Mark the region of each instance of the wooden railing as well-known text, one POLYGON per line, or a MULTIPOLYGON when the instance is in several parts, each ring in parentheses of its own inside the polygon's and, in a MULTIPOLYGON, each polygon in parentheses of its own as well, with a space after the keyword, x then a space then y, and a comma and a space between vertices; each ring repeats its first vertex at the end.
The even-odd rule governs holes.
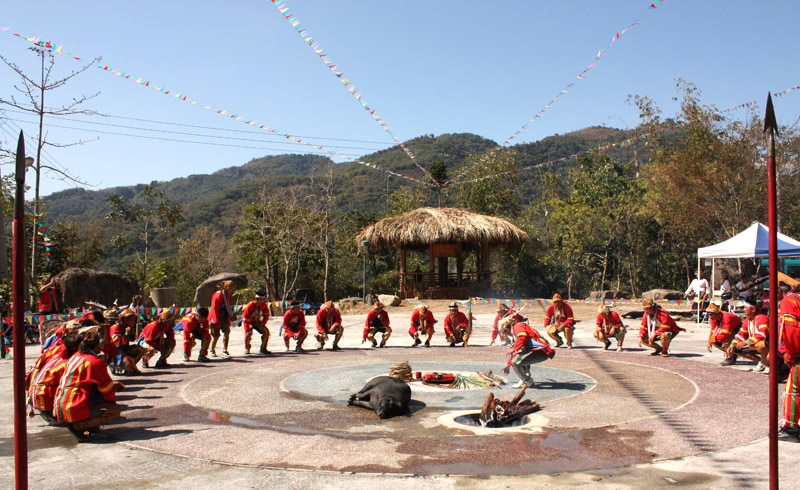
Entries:
POLYGON ((463 298, 472 295, 476 295, 491 288, 491 271, 483 272, 462 272, 460 280, 456 273, 448 273, 443 277, 437 273, 425 272, 416 272, 401 274, 400 281, 400 290, 403 297, 415 297, 431 299, 463 298))

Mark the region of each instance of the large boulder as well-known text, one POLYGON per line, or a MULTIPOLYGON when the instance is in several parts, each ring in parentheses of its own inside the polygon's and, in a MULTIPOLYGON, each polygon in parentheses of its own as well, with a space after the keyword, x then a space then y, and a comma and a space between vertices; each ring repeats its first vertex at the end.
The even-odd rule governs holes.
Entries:
POLYGON ((133 296, 138 294, 139 288, 137 282, 130 277, 119 274, 91 269, 75 268, 70 268, 57 275, 63 282, 65 288, 63 303, 66 307, 73 308, 82 307, 86 301, 97 302, 109 307, 116 301, 119 306, 130 304, 133 296))
POLYGON ((651 301, 672 300, 678 300, 683 299, 683 292, 675 290, 663 289, 654 289, 649 291, 642 293, 642 299, 646 299, 651 301))
POLYGON ((589 298, 593 300, 622 299, 631 299, 631 294, 620 290, 602 290, 600 291, 591 291, 589 298))
POLYGON ((394 295, 389 295, 380 294, 377 299, 382 303, 387 306, 399 306, 402 301, 398 296, 394 295))
POLYGON ((211 297, 216 290, 219 283, 230 280, 234 282, 236 289, 242 289, 248 287, 248 282, 245 276, 235 273, 221 273, 207 279, 196 288, 196 293, 193 301, 193 305, 203 307, 209 307, 211 302, 211 297))

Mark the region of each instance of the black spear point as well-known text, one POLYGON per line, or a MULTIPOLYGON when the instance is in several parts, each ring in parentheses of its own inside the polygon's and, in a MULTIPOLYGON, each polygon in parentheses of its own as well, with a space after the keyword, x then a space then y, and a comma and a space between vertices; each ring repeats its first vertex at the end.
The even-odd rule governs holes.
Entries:
POLYGON ((774 131, 777 136, 778 132, 778 127, 775 116, 774 109, 771 97, 771 93, 768 93, 768 97, 767 101, 765 117, 764 122, 764 133, 770 130, 774 131))
POLYGON ((25 167, 25 149, 23 132, 21 129, 19 137, 16 155, 16 163, 15 178, 16 182, 20 185, 24 185, 24 180, 26 168, 25 167))

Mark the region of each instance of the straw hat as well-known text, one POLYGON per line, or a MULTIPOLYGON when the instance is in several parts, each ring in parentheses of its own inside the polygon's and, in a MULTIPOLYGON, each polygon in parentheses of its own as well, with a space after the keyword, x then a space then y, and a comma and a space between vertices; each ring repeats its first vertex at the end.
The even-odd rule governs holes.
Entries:
POLYGON ((458 305, 456 301, 450 302, 449 309, 458 309, 458 305))
POLYGON ((172 312, 168 310, 167 310, 165 311, 164 311, 158 316, 157 321, 160 322, 166 322, 171 321, 175 318, 172 312))
POLYGON ((330 300, 329 300, 324 303, 324 307, 329 310, 333 308, 333 302, 330 300))
POLYGON ((645 299, 642 302, 642 307, 643 309, 647 309, 654 308, 655 305, 649 300, 645 299))
POLYGON ((384 304, 379 301, 378 301, 374 304, 373 309, 382 309, 386 306, 384 304))
POLYGON ((553 295, 552 301, 555 302, 563 301, 563 299, 561 295, 557 293, 553 295))
POLYGON ((716 304, 712 303, 711 304, 710 303, 705 311, 708 313, 721 313, 722 311, 716 304))
POLYGON ((504 303, 499 303, 497 307, 497 310, 498 312, 507 310, 510 308, 504 303))
POLYGON ((126 307, 119 315, 119 319, 122 320, 126 318, 131 316, 135 316, 137 314, 132 310, 126 307))
POLYGON ((424 313, 428 311, 428 306, 423 304, 419 306, 418 309, 421 313, 424 313))

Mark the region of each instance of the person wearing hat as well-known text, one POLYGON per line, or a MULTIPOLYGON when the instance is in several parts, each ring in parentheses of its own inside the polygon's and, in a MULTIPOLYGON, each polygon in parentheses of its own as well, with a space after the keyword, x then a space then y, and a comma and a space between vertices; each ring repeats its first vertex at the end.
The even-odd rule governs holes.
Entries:
POLYGON ((265 292, 257 291, 254 296, 254 299, 247 303, 243 309, 242 314, 242 324, 244 331, 245 354, 250 354, 251 346, 251 341, 254 330, 261 334, 261 342, 259 352, 264 355, 270 354, 267 347, 270 333, 266 325, 269 319, 270 314, 268 305, 265 300, 265 292))
POLYGON ((99 333, 95 331, 88 331, 84 335, 77 352, 69 358, 55 394, 53 414, 59 422, 68 424, 68 430, 81 442, 91 441, 91 431, 96 431, 100 426, 109 424, 119 417, 121 409, 116 403, 115 391, 122 389, 122 385, 113 381, 104 362, 98 357, 101 341, 99 333))
POLYGON ((669 357, 669 347, 672 339, 682 330, 676 323, 666 310, 646 299, 642 302, 644 313, 642 320, 638 338, 638 346, 644 345, 654 349, 653 356, 660 354, 663 357, 669 357), (656 342, 661 341, 661 346, 656 342))
POLYGON ((741 321, 737 315, 721 310, 721 308, 712 302, 705 311, 709 314, 710 332, 707 347, 708 352, 712 352, 712 346, 716 347, 726 353, 726 357, 721 365, 732 365, 736 363, 736 355, 728 355, 728 351, 732 341, 739 330, 741 326, 741 321))
POLYGON ((794 285, 790 293, 785 295, 779 304, 779 324, 780 328, 779 341, 779 350, 785 363, 790 369, 786 382, 786 388, 784 402, 784 423, 779 429, 778 439, 790 442, 800 442, 800 293, 800 285, 794 285))
POLYGON ((502 320, 509 317, 514 318, 516 322, 524 321, 521 315, 517 314, 515 310, 509 308, 507 304, 500 302, 497 307, 497 314, 494 320, 492 330, 490 346, 494 345, 498 336, 505 346, 509 346, 512 345, 512 339, 506 332, 498 328, 498 323, 502 320))
POLYGON ((135 328, 137 319, 134 311, 126 308, 119 315, 117 323, 111 326, 109 330, 110 343, 114 349, 109 359, 112 372, 119 375, 141 374, 135 366, 143 356, 145 351, 143 347, 129 343, 129 335, 135 328))
POLYGON ((610 338, 615 338, 618 344, 617 351, 620 352, 623 350, 622 346, 626 332, 626 328, 617 312, 611 310, 610 305, 600 305, 596 321, 596 327, 594 337, 599 341, 604 343, 604 349, 607 350, 611 344, 610 338))
POLYGON ((221 332, 223 336, 223 346, 222 357, 231 358, 228 349, 230 334, 230 323, 236 320, 231 295, 235 288, 235 284, 231 279, 218 284, 218 290, 212 295, 211 304, 209 311, 209 321, 211 337, 211 357, 217 357, 216 348, 221 332))
POLYGON ((197 310, 188 312, 176 326, 183 334, 183 345, 184 361, 187 362, 191 359, 191 353, 192 349, 196 343, 196 339, 200 338, 201 344, 200 351, 197 358, 198 362, 208 362, 209 358, 207 356, 211 337, 210 334, 210 327, 208 319, 209 314, 209 310, 201 306, 197 310))
POLYGON ((452 301, 449 306, 449 311, 444 321, 444 327, 446 339, 450 342, 450 347, 455 347, 456 343, 463 343, 463 347, 469 347, 468 341, 471 335, 472 330, 470 323, 465 314, 459 311, 457 301, 452 301))
POLYGON ((144 367, 149 367, 149 359, 157 352, 161 353, 159 359, 155 365, 156 368, 163 368, 170 367, 166 360, 171 354, 174 349, 175 345, 173 326, 174 326, 174 317, 171 311, 163 311, 157 318, 146 325, 143 329, 136 344, 147 349, 142 358, 142 363, 144 367))
POLYGON ((302 344, 308 334, 306 327, 306 319, 301 307, 301 303, 297 301, 292 301, 290 305, 290 309, 283 315, 282 333, 285 345, 286 351, 290 351, 290 339, 296 340, 295 352, 304 352, 302 344))
POLYGON ((573 346, 572 344, 574 329, 574 323, 573 312, 568 303, 564 301, 560 294, 556 293, 553 297, 551 305, 547 309, 544 321, 544 327, 548 333, 548 335, 556 341, 556 347, 560 347, 564 342, 558 333, 564 332, 567 346, 570 350, 573 346))
POLYGON ((332 301, 328 299, 316 315, 316 326, 317 332, 316 336, 317 342, 317 349, 322 350, 329 334, 335 335, 331 350, 340 350, 338 344, 343 334, 343 329, 341 315, 339 311, 334 305, 332 301))
POLYGON ((380 332, 382 336, 381 342, 379 347, 384 348, 387 341, 390 336, 392 331, 388 314, 385 310, 382 303, 379 301, 374 304, 373 309, 369 312, 365 321, 365 325, 362 337, 362 344, 368 340, 371 342, 373 348, 379 346, 375 338, 375 334, 380 332))
POLYGON ((410 322, 409 333, 413 340, 412 347, 416 347, 423 342, 419 339, 420 334, 427 336, 425 343, 425 347, 430 347, 430 341, 434 332, 434 324, 437 322, 434 317, 432 312, 428 309, 427 305, 420 305, 412 314, 410 322))
POLYGON ((504 374, 508 374, 511 367, 520 379, 519 383, 512 386, 516 389, 523 386, 534 387, 534 381, 530 372, 530 365, 542 362, 555 356, 555 350, 550 347, 548 342, 533 328, 523 321, 517 321, 512 317, 508 317, 500 321, 498 328, 515 338, 515 342, 507 354, 509 358, 503 370, 504 374))
POLYGON ((759 371, 764 371, 769 364, 768 331, 768 316, 758 313, 758 306, 755 300, 747 298, 744 302, 744 315, 742 321, 741 327, 733 340, 727 350, 727 357, 735 359, 737 355, 759 363, 757 369, 759 371))

